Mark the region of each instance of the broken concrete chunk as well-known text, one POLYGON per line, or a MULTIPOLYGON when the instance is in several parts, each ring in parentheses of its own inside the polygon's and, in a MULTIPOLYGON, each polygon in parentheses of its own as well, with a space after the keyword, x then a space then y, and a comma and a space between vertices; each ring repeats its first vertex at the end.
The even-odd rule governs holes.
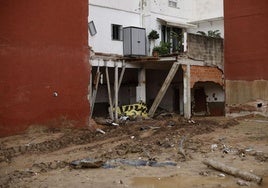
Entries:
POLYGON ((103 166, 104 164, 104 162, 100 160, 96 160, 91 158, 87 158, 85 159, 72 161, 70 164, 71 167, 76 168, 99 168, 103 166))
POLYGON ((218 145, 216 144, 212 144, 210 148, 211 148, 211 151, 215 151, 217 149, 218 145))
POLYGON ((203 171, 199 172, 199 175, 204 176, 208 176, 209 174, 209 172, 207 171, 203 171))
POLYGON ((123 165, 136 166, 134 167, 141 166, 162 167, 165 166, 176 166, 177 164, 177 163, 169 161, 163 162, 152 161, 137 159, 139 160, 131 159, 112 159, 105 162, 103 161, 90 158, 88 158, 86 159, 71 161, 70 166, 75 169, 86 168, 101 168, 99 167, 106 168, 114 168, 118 166, 123 165))
POLYGON ((237 183, 238 185, 243 186, 250 186, 250 182, 242 180, 238 180, 237 183))
POLYGON ((97 130, 96 128, 96 131, 101 133, 104 134, 105 134, 105 131, 102 130, 98 128, 97 130))

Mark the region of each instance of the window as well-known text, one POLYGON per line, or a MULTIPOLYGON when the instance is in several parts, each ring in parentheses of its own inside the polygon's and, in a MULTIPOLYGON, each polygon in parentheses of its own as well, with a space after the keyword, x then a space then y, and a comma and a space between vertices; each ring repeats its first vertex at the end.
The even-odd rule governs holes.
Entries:
POLYGON ((183 45, 183 30, 181 28, 171 27, 163 25, 161 27, 161 34, 162 38, 160 39, 164 42, 172 44, 171 45, 171 52, 183 52, 184 48, 183 45))
POLYGON ((177 8, 177 0, 169 0, 168 5, 169 3, 170 8, 171 7, 177 8))
POLYGON ((112 24, 112 40, 122 40, 122 25, 120 25, 112 24))

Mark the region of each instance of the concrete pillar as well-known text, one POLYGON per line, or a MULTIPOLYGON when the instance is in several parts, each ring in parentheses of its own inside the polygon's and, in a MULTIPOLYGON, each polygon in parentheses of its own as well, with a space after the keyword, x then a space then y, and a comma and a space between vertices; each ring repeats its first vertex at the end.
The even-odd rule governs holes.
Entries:
POLYGON ((114 120, 113 111, 113 104, 111 91, 110 84, 109 72, 107 64, 106 65, 105 69, 106 75, 107 87, 108 93, 109 103, 110 107, 109 105, 109 111, 110 117, 113 121, 114 120))
POLYGON ((187 63, 186 70, 184 71, 183 78, 183 85, 184 91, 183 89, 184 93, 183 91, 184 97, 184 116, 186 119, 190 119, 191 117, 191 94, 190 77, 191 79, 190 70, 190 65, 191 64, 187 63))
POLYGON ((137 102, 141 100, 142 101, 146 103, 146 70, 147 69, 143 68, 139 70, 138 75, 138 81, 139 83, 137 87, 136 88, 136 100, 137 102))
POLYGON ((184 113, 184 101, 183 103, 184 99, 184 96, 183 98, 184 94, 183 84, 184 85, 183 83, 179 83, 179 95, 180 99, 179 97, 180 104, 180 108, 179 106, 180 111, 180 115, 183 115, 184 113))
POLYGON ((118 65, 116 61, 115 64, 115 69, 114 82, 114 86, 115 102, 114 104, 115 108, 115 122, 118 122, 118 114, 117 110, 118 104, 118 90, 119 92, 118 87, 118 65))

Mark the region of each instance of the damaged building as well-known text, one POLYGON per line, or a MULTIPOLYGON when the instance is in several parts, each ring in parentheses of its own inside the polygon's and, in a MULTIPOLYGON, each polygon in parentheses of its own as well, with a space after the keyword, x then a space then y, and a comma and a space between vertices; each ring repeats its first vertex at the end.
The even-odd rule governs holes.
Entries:
POLYGON ((143 104, 146 104, 148 114, 141 115, 152 117, 160 112, 176 112, 189 119, 192 115, 206 115, 219 116, 225 114, 225 97, 223 51, 223 11, 222 1, 212 2, 208 8, 213 11, 208 14, 203 3, 194 1, 155 1, 143 1, 133 1, 115 6, 116 2, 91 1, 89 5, 90 14, 89 25, 91 32, 89 44, 92 48, 90 63, 92 67, 91 75, 92 81, 89 87, 89 97, 91 105, 91 116, 96 117, 101 116, 115 118, 123 114, 140 114, 144 109, 143 104), (153 56, 153 51, 158 48, 161 53, 157 56, 153 56), (196 15, 185 14, 190 8, 196 15), (214 36, 209 35, 210 31, 219 34, 214 36), (154 32, 156 37, 149 36, 154 32))
POLYGON ((193 0, 168 0, 164 1, 142 0, 124 1, 114 0, 110 1, 98 0, 83 1, 74 5, 73 0, 69 0, 64 5, 59 2, 46 1, 41 3, 35 2, 18 4, 10 0, 1 2, 1 16, 0 21, 3 27, 0 39, 0 55, 2 66, 1 73, 0 136, 18 133, 33 125, 57 125, 63 120, 75 122, 74 126, 86 126, 89 122, 89 117, 109 116, 109 106, 114 106, 110 111, 116 111, 120 113, 111 114, 117 116, 131 109, 139 109, 138 112, 133 111, 130 113, 141 113, 145 116, 153 116, 160 111, 176 112, 188 118, 192 115, 216 115, 223 114, 222 105, 224 101, 224 84, 220 81, 223 77, 222 46, 222 39, 196 35, 199 30, 206 34, 216 30, 223 39, 223 9, 222 0, 209 0, 204 2, 193 0), (157 47, 162 53, 157 57, 151 56, 157 47))

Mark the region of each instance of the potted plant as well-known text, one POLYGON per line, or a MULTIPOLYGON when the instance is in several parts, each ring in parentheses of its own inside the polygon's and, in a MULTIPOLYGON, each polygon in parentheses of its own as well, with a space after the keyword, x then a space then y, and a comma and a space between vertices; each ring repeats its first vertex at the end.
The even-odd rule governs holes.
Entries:
POLYGON ((155 40, 159 38, 159 35, 157 31, 155 30, 153 30, 149 33, 148 38, 150 40, 155 40))
POLYGON ((221 38, 221 32, 220 34, 219 30, 216 30, 212 31, 214 30, 209 30, 207 33, 203 31, 197 31, 197 33, 203 36, 211 37, 216 38, 221 38))
POLYGON ((155 39, 156 41, 159 37, 159 35, 157 31, 156 30, 152 30, 148 35, 148 38, 150 43, 149 48, 149 50, 150 52, 153 47, 154 49, 155 45, 155 39), (152 48, 151 47, 152 45, 152 48))
POLYGON ((161 50, 161 47, 159 46, 155 46, 152 51, 152 53, 154 57, 158 57, 161 50))
POLYGON ((159 46, 155 46, 153 49, 153 56, 155 56, 155 54, 161 55, 165 55, 169 54, 171 46, 171 45, 172 44, 161 41, 159 46))

